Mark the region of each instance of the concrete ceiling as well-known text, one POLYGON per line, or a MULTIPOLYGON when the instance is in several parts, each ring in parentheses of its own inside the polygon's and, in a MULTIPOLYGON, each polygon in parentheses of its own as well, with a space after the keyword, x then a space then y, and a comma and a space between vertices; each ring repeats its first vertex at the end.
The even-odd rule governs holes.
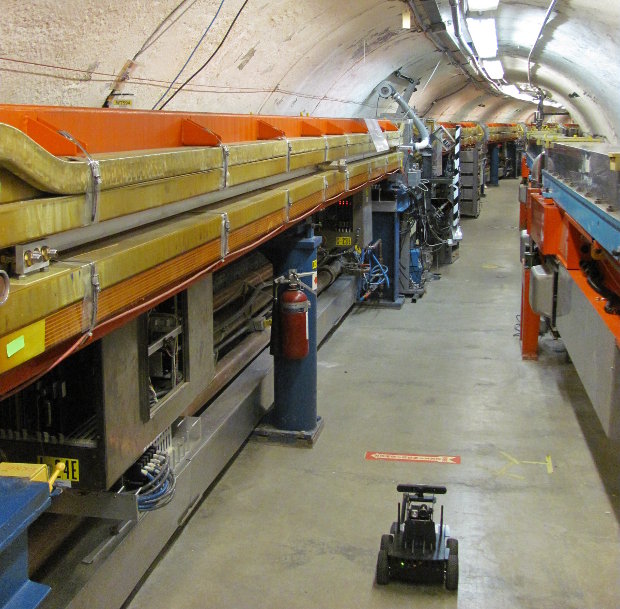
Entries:
MULTIPOLYGON (((165 108, 196 111, 337 116, 373 116, 393 110, 392 105, 376 98, 375 87, 397 69, 422 81, 410 100, 420 113, 445 120, 518 121, 530 120, 534 105, 491 93, 489 84, 473 83, 457 64, 466 62, 463 58, 450 62, 448 55, 438 50, 431 37, 414 19, 411 29, 402 29, 402 11, 409 5, 401 0, 173 0, 72 0, 4 0, 0 32, 0 102, 95 106, 103 105, 127 59, 135 61, 128 78, 118 89, 131 96, 134 108, 152 108, 166 91, 204 34, 202 41, 164 100, 217 50, 209 62, 165 108), (230 34, 218 48, 236 16, 230 34)), ((559 0, 534 52, 533 82, 570 111, 572 117, 588 131, 603 134, 615 143, 620 133, 620 107, 615 98, 620 87, 619 44, 616 34, 620 23, 620 2, 605 0, 559 0)), ((527 83, 527 57, 550 0, 501 0, 497 11, 489 14, 496 18, 499 51, 508 83, 527 83)), ((413 8, 431 8, 446 22, 444 35, 454 39, 449 0, 412 0, 413 8)), ((397 78, 394 82, 403 90, 408 83, 397 78)))

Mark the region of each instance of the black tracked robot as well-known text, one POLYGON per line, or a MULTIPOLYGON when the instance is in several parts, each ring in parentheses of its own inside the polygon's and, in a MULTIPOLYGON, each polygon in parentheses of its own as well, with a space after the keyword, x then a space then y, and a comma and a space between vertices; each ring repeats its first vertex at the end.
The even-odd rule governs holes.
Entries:
POLYGON ((443 505, 441 509, 440 523, 436 524, 433 519, 434 505, 436 501, 435 494, 446 494, 446 487, 405 484, 399 484, 396 491, 403 493, 402 503, 398 503, 398 520, 392 524, 390 534, 382 536, 376 571, 376 580, 379 585, 388 584, 391 578, 420 583, 445 583, 447 590, 456 590, 458 586, 458 540, 450 537, 449 527, 443 523, 443 505))

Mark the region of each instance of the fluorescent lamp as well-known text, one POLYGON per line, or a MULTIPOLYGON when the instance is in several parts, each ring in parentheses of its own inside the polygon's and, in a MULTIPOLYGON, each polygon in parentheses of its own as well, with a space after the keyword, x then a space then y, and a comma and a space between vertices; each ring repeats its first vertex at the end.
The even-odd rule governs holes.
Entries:
POLYGON ((468 0, 468 5, 469 11, 481 11, 479 12, 488 11, 493 11, 497 9, 500 0, 468 0))
POLYGON ((496 80, 501 80, 504 76, 504 70, 502 64, 500 60, 483 60, 483 66, 487 74, 491 79, 496 80))
POLYGON ((495 21, 493 18, 487 18, 479 19, 467 18, 467 26, 477 53, 480 58, 492 58, 496 57, 498 48, 495 21))
POLYGON ((510 96, 515 97, 519 97, 521 94, 520 90, 514 85, 504 85, 499 87, 502 92, 503 93, 510 96))
POLYGON ((411 15, 409 9, 403 9, 402 14, 402 28, 405 29, 410 29, 411 27, 411 15))

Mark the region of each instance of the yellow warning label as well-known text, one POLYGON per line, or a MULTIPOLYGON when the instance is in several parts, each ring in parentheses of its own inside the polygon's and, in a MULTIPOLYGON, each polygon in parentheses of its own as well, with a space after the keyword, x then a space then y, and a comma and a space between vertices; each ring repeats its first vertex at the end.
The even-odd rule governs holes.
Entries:
POLYGON ((37 462, 48 465, 52 470, 58 462, 65 462, 65 471, 59 474, 59 479, 68 480, 72 482, 79 482, 79 460, 61 457, 42 456, 40 454, 37 458, 37 462))
POLYGON ((336 240, 336 245, 339 246, 350 246, 352 243, 352 238, 350 237, 337 237, 336 240))
POLYGON ((317 269, 317 259, 314 259, 312 262, 312 270, 317 269))
POLYGON ((133 105, 133 99, 131 98, 113 98, 111 104, 111 106, 116 107, 132 107, 133 105))

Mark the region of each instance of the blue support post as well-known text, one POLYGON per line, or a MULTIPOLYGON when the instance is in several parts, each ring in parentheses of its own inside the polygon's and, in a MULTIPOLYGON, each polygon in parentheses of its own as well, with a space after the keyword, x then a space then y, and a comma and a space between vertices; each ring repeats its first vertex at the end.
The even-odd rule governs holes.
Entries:
MULTIPOLYGON (((305 358, 297 360, 284 358, 276 352, 274 356, 274 406, 267 416, 265 422, 257 428, 255 435, 275 441, 292 442, 300 441, 313 445, 322 427, 322 419, 317 416, 317 301, 315 276, 306 276, 301 279, 308 287, 304 292, 310 302, 308 321, 309 353, 305 358)), ((274 277, 288 276, 289 270, 294 269, 299 273, 317 273, 317 249, 321 242, 321 237, 315 237, 313 229, 309 223, 295 228, 293 234, 289 233, 271 242, 265 252, 272 262, 274 269, 274 277)))
POLYGON ((499 145, 489 145, 490 157, 490 186, 499 186, 499 145))

